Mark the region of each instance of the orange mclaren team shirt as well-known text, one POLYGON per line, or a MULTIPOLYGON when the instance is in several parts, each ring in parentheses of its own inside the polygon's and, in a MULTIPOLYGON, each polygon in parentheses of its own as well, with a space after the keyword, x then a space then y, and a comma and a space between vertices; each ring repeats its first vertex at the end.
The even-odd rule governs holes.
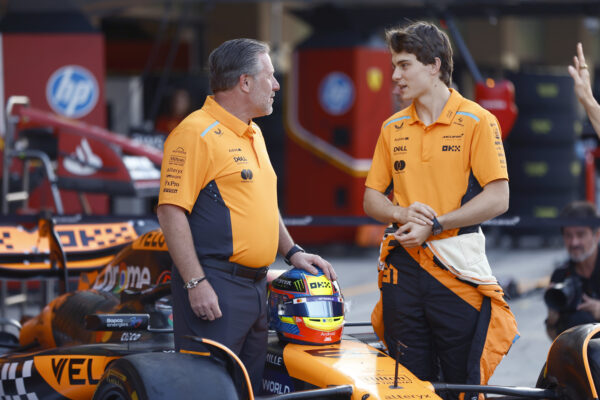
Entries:
POLYGON ((269 265, 275 260, 278 243, 279 223, 276 188, 276 176, 268 156, 262 132, 255 123, 246 124, 222 108, 210 95, 202 108, 189 115, 171 132, 165 143, 161 174, 159 205, 168 204, 176 205, 187 211, 195 247, 201 262, 203 258, 215 258, 228 260, 250 267, 261 267, 269 265))
MULTIPOLYGON (((458 208, 479 193, 485 185, 492 181, 500 179, 508 179, 505 155, 499 125, 495 117, 476 103, 464 98, 455 90, 450 89, 451 95, 437 121, 427 126, 419 119, 414 104, 395 114, 383 123, 371 166, 366 182, 366 186, 383 193, 393 184, 393 203, 405 207, 417 201, 430 205, 440 216, 458 208)), ((436 239, 454 236, 459 233, 457 228, 442 232, 436 239)))

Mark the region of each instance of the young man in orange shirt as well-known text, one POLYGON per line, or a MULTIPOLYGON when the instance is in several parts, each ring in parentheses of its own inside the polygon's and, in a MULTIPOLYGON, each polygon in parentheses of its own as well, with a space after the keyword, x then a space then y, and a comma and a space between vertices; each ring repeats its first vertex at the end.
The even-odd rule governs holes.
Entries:
POLYGON ((404 28, 388 31, 387 35, 394 71, 392 78, 403 99, 413 101, 410 106, 395 114, 383 123, 366 184, 364 207, 366 213, 377 220, 393 225, 393 230, 382 243, 380 280, 382 297, 372 316, 376 331, 386 343, 392 357, 400 353, 400 361, 421 379, 435 381, 442 377, 446 382, 479 384, 486 382, 516 336, 516 324, 485 258, 483 239, 478 224, 505 212, 508 207, 509 191, 506 164, 498 122, 492 114, 450 88, 452 69, 452 51, 447 35, 430 23, 417 22, 404 28), (474 261, 466 266, 456 260, 465 259, 474 261), (477 254, 462 254, 474 248, 477 254), (393 202, 386 196, 393 190, 393 202))

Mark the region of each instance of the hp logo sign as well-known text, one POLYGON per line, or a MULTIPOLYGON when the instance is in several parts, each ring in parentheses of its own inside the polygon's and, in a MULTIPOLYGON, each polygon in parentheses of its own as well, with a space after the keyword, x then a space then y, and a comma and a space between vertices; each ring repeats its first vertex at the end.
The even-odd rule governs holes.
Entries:
POLYGON ((355 95, 354 85, 351 79, 345 74, 341 72, 331 72, 324 78, 320 84, 319 91, 319 96, 320 104, 326 112, 332 115, 341 115, 347 112, 353 104, 355 95))
POLYGON ((78 118, 86 115, 94 108, 98 100, 99 90, 97 82, 92 73, 83 67, 75 65, 67 65, 54 72, 48 81, 46 88, 46 97, 49 104, 53 110, 57 113, 70 118, 78 118))

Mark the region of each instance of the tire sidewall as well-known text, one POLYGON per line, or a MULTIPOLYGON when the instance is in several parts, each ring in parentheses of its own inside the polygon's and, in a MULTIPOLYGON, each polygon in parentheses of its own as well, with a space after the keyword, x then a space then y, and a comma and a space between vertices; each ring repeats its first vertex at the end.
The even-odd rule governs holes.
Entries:
POLYGON ((97 387, 92 400, 108 400, 112 398, 112 395, 119 395, 127 399, 136 399, 140 400, 147 399, 147 395, 145 391, 144 386, 137 372, 131 366, 126 359, 119 359, 110 364, 97 387))

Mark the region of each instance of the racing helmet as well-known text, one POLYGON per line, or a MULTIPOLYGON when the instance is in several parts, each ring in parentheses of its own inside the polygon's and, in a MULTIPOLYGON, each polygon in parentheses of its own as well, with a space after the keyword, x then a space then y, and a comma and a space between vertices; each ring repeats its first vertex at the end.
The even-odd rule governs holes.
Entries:
POLYGON ((320 269, 317 275, 312 275, 305 271, 293 267, 269 283, 268 303, 269 313, 269 327, 277 332, 280 340, 302 344, 321 345, 338 343, 341 339, 344 321, 344 302, 337 283, 329 281, 320 269))

